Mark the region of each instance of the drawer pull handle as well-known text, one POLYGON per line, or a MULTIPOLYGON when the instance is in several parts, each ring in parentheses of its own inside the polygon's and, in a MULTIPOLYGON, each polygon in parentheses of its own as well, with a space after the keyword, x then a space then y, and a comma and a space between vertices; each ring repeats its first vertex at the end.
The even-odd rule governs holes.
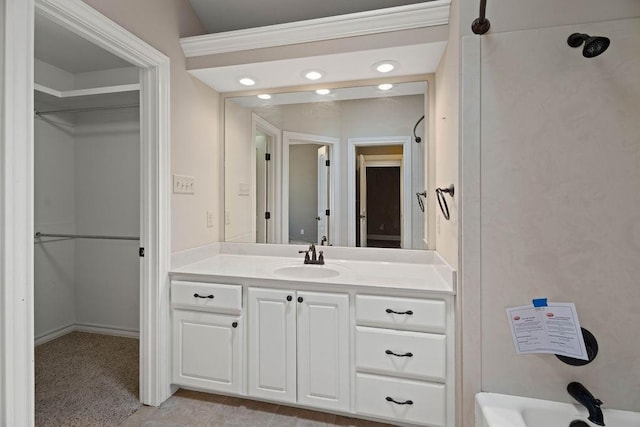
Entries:
POLYGON ((402 312, 395 311, 391 309, 386 309, 386 313, 392 314, 391 313, 395 314, 404 315, 413 315, 413 311, 409 310, 402 312))
POLYGON ((388 355, 392 355, 398 357, 413 357, 413 354, 410 352, 408 352, 404 354, 399 354, 394 352, 390 350, 387 350, 384 352, 388 355))
POLYGON ((198 294, 199 293, 195 293, 193 296, 196 298, 200 298, 207 299, 205 298, 212 299, 214 298, 214 295, 203 296, 198 294))
POLYGON ((413 401, 411 400, 407 400, 403 402, 401 402, 397 401, 392 398, 387 396, 386 399, 386 401, 396 403, 394 404, 401 405, 413 405, 413 401))
POLYGON ((292 302, 292 297, 293 296, 289 295, 286 297, 286 300, 290 302, 291 300, 292 302))

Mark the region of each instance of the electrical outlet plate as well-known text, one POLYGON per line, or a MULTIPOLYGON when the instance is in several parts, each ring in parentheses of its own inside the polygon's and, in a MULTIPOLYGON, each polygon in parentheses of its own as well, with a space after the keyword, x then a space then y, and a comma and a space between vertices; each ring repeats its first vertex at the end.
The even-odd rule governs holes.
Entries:
POLYGON ((173 192, 183 194, 195 194, 195 177, 190 176, 186 176, 174 174, 173 177, 173 192))
POLYGON ((214 227, 214 214, 212 210, 208 210, 207 213, 207 227, 210 228, 214 227))
POLYGON ((225 211, 225 225, 230 225, 231 223, 231 218, 230 211, 226 210, 225 211))

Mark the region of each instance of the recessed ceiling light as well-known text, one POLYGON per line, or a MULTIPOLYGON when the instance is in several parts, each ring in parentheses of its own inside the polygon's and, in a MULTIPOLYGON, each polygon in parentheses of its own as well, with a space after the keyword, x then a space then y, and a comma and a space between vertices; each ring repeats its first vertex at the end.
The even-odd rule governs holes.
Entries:
POLYGON ((256 81, 253 79, 248 77, 244 77, 239 79, 239 83, 245 86, 252 86, 256 84, 256 81))
POLYGON ((330 93, 330 90, 328 89, 320 89, 316 90, 316 93, 320 95, 326 95, 330 93))
POLYGON ((267 94, 262 94, 258 95, 258 98, 265 100, 268 100, 272 98, 271 95, 267 94))
POLYGON ((390 90, 393 86, 394 85, 388 83, 386 84, 382 84, 378 85, 378 89, 385 91, 390 90))
POLYGON ((374 64, 373 64, 372 68, 381 73, 387 73, 393 71, 398 65, 398 63, 394 61, 388 60, 384 60, 386 61, 381 61, 374 64))
POLYGON ((323 77, 323 73, 318 70, 308 70, 303 73, 305 78, 309 79, 314 81, 319 79, 323 77))

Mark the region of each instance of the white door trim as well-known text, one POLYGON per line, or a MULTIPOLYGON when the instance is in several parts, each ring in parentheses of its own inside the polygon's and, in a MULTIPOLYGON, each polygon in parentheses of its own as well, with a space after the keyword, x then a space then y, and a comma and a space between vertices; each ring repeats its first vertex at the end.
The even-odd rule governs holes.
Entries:
POLYGON ((0 0, 0 10, 3 32, 0 36, 2 44, 2 53, 0 124, 0 335, 0 426, 32 426, 34 422, 34 394, 33 265, 33 53, 34 25, 33 0, 0 0))
POLYGON ((141 152, 141 244, 147 252, 141 261, 140 366, 140 398, 144 404, 158 405, 170 396, 168 271, 170 251, 169 211, 169 58, 79 0, 5 0, 5 42, 3 88, 10 89, 3 97, 2 120, 12 126, 4 127, 1 144, 3 184, 11 187, 10 191, 2 191, 2 285, 1 300, 3 317, 0 356, 2 369, 0 425, 30 426, 34 425, 33 305, 33 65, 34 11, 141 68, 140 78, 141 152))
POLYGON ((403 166, 403 180, 404 184, 403 193, 402 209, 404 213, 402 220, 402 240, 406 245, 413 241, 411 240, 412 233, 411 206, 412 201, 411 192, 412 185, 411 150, 411 136, 397 136, 395 137, 370 137, 348 138, 347 145, 347 181, 348 185, 347 200, 347 246, 354 247, 356 243, 355 180, 356 176, 356 148, 364 146, 397 145, 403 145, 403 154, 402 158, 403 166))
POLYGON ((274 139, 271 145, 271 166, 268 173, 270 178, 268 185, 270 200, 267 205, 272 214, 268 229, 269 243, 280 243, 281 231, 280 232, 281 216, 281 209, 277 209, 281 202, 281 194, 279 182, 281 181, 279 154, 282 144, 282 131, 278 128, 253 112, 252 115, 252 146, 255 146, 251 151, 251 191, 252 199, 251 203, 252 215, 253 220, 251 233, 252 237, 252 242, 256 242, 256 236, 257 232, 255 219, 257 214, 257 207, 256 198, 257 194, 256 181, 256 166, 257 160, 256 158, 255 145, 257 129, 269 135, 274 139))
POLYGON ((331 214, 332 217, 329 222, 329 242, 340 242, 338 221, 336 219, 339 211, 338 200, 336 196, 337 182, 337 172, 339 168, 338 146, 340 142, 340 138, 331 137, 287 131, 283 131, 282 158, 282 178, 280 187, 282 191, 281 205, 282 217, 281 229, 282 233, 282 243, 288 244, 289 240, 289 173, 289 145, 306 143, 328 145, 330 149, 329 157, 331 162, 329 190, 330 194, 329 199, 331 214))

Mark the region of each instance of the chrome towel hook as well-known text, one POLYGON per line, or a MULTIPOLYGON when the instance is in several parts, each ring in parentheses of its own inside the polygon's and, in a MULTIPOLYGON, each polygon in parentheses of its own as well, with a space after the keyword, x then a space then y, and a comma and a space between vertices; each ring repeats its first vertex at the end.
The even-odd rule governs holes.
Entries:
POLYGON ((438 203, 445 219, 448 220, 450 219, 450 214, 447 202, 443 194, 444 193, 448 193, 453 199, 454 193, 454 186, 452 183, 449 187, 445 188, 438 188, 435 190, 436 192, 438 203))

